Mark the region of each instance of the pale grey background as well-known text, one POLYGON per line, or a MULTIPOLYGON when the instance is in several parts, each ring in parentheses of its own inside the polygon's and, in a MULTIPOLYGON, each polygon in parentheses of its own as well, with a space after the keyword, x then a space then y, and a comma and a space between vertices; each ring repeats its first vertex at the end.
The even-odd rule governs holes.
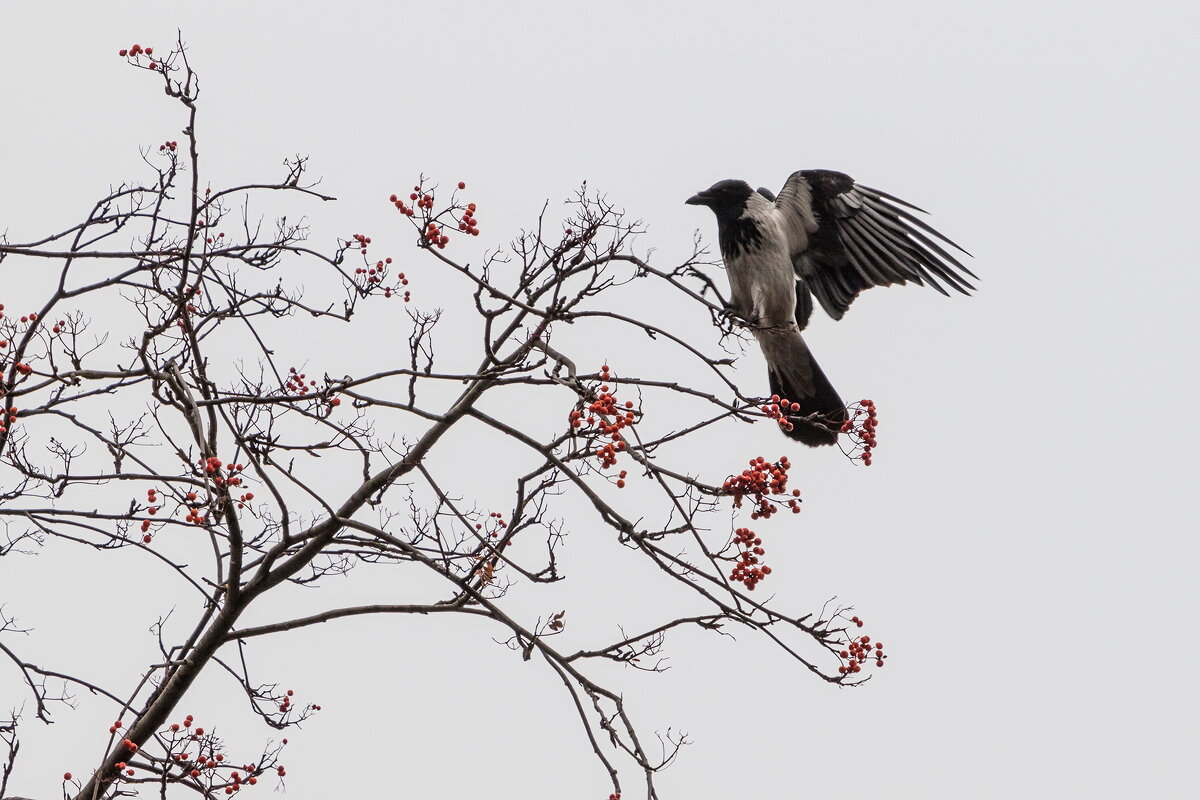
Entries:
MULTIPOLYGON (((718 178, 741 177, 776 189, 794 168, 836 168, 930 209, 935 225, 972 250, 983 287, 977 297, 948 299, 914 288, 872 291, 837 325, 819 318, 809 340, 846 398, 872 396, 883 415, 876 466, 858 470, 831 452, 792 452, 807 508, 791 533, 773 536, 779 603, 810 608, 835 594, 854 604, 893 656, 876 681, 850 692, 819 685, 758 641, 683 635, 668 642, 673 669, 664 676, 616 675, 645 730, 683 727, 696 742, 660 780, 663 797, 951 798, 1193 796, 1197 745, 1195 542, 1192 418, 1197 161, 1197 8, 1184 3, 1044 2, 804 3, 5 3, 0 31, 0 226, 19 241, 72 223, 108 185, 139 173, 137 147, 177 137, 179 115, 148 80, 124 67, 114 52, 136 41, 165 50, 181 27, 204 84, 203 148, 215 182, 272 174, 283 155, 305 153, 339 203, 309 209, 318 236, 367 229, 410 261, 434 299, 433 268, 416 259, 383 199, 424 172, 447 183, 464 178, 481 208, 483 233, 461 256, 498 245, 585 179, 649 224, 648 244, 664 262, 684 254, 696 229, 713 239, 712 216, 681 201, 718 178)), ((349 622, 284 638, 259 656, 260 673, 301 689, 327 710, 290 738, 290 797, 606 797, 609 790, 555 677, 490 643, 491 631, 460 621, 405 619, 349 622)), ((0 561, 0 600, 41 634, 24 643, 31 655, 96 666, 124 687, 153 653, 145 627, 162 608, 149 606, 119 631, 95 627, 139 572, 94 572, 80 554, 55 548, 39 557, 0 561)), ((29 723, 14 791, 54 797, 62 771, 94 764, 109 712, 89 702, 48 729, 29 723)), ((611 620, 666 598, 628 588, 584 525, 565 551, 574 582, 561 601, 578 619, 588 603, 612 605, 611 620)), ((718 444, 739 458, 786 448, 762 424, 718 444)), ((212 674, 187 713, 237 715, 212 674)), ((228 723, 223 732, 248 754, 267 731, 228 723)), ((1 302, 19 306, 24 277, 5 264, 1 302)), ((10 670, 0 666, 0 703, 21 697, 10 670)), ((313 363, 337 360, 339 342, 312 343, 313 363)), ((622 358, 617 342, 598 348, 596 358, 622 358)), ((392 328, 375 333, 382 353, 392 328)))

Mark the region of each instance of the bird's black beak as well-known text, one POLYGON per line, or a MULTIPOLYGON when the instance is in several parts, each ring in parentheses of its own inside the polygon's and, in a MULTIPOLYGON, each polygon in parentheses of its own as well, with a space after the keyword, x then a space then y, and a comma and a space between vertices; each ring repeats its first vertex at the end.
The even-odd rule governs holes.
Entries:
POLYGON ((695 205, 710 205, 712 197, 707 190, 697 193, 685 201, 686 204, 695 205))

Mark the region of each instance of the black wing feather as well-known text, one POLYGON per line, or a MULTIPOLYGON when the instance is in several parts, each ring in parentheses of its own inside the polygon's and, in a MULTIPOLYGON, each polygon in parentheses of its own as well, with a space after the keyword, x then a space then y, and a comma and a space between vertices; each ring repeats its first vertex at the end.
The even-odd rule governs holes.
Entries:
POLYGON ((852 254, 851 261, 858 269, 873 270, 878 279, 865 284, 860 288, 864 290, 873 286, 884 286, 903 283, 912 279, 912 275, 899 273, 894 263, 886 252, 882 252, 876 243, 872 241, 868 234, 856 226, 846 226, 840 233, 840 239, 852 254))
POLYGON ((906 267, 909 272, 908 279, 920 284, 928 283, 931 287, 943 294, 947 294, 930 272, 935 272, 949 282, 951 279, 946 277, 935 260, 927 259, 922 252, 904 244, 888 231, 869 213, 864 213, 848 228, 853 229, 858 225, 862 225, 861 231, 864 235, 869 236, 879 249, 891 256, 893 263, 906 267))
POLYGON ((911 282, 929 286, 946 295, 944 285, 964 294, 975 288, 964 276, 978 277, 949 251, 971 254, 912 213, 927 213, 921 208, 888 193, 858 184, 847 174, 826 170, 804 170, 791 175, 776 205, 804 235, 796 235, 792 261, 799 277, 807 284, 825 311, 839 320, 857 295, 868 288, 911 282))
MULTIPOLYGON (((894 240, 905 237, 911 237, 947 262, 973 277, 978 277, 932 239, 920 231, 904 227, 892 218, 872 204, 867 204, 868 211, 864 216, 875 227, 882 226, 888 230, 883 234, 894 240)), ((909 246, 908 251, 920 264, 923 269, 931 270, 960 291, 974 288, 971 284, 952 271, 948 270, 936 259, 929 258, 929 254, 922 249, 909 246)))
POLYGON ((800 331, 805 330, 813 310, 813 302, 812 295, 809 289, 803 281, 797 280, 795 286, 796 299, 795 318, 797 324, 800 331))
POLYGON ((860 189, 906 207, 917 211, 921 213, 928 214, 924 209, 885 192, 860 184, 855 185, 860 189))

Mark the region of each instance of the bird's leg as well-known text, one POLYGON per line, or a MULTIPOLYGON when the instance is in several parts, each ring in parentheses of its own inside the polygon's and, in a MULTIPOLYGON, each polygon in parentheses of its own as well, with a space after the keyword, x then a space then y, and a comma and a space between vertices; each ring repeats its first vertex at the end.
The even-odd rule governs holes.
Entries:
POLYGON ((757 326, 757 322, 751 319, 746 315, 733 303, 726 303, 720 313, 721 319, 740 326, 753 328, 757 326))

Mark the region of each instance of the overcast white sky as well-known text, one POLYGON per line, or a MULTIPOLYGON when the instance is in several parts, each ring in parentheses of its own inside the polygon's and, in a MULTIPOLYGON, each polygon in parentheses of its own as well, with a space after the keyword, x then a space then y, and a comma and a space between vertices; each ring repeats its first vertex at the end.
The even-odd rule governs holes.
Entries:
MULTIPOLYGON (((689 194, 727 176, 776 189, 795 168, 835 168, 931 210, 933 224, 973 252, 980 293, 947 299, 916 287, 871 291, 836 325, 818 314, 809 342, 844 397, 872 396, 883 416, 876 465, 862 470, 833 453, 795 449, 762 426, 728 429, 732 459, 790 452, 806 509, 773 552, 781 606, 812 608, 834 594, 853 604, 893 655, 876 680, 852 692, 815 682, 761 642, 688 635, 667 642, 674 669, 662 676, 616 675, 645 730, 684 728, 695 742, 659 783, 664 798, 826 796, 845 798, 1182 797, 1195 793, 1197 613, 1193 411, 1196 277, 1198 7, 1192 3, 1039 2, 535 3, 302 2, 280 3, 6 3, 0 28, 0 229, 19 242, 57 230, 79 218, 108 185, 139 174, 138 147, 178 137, 178 115, 153 84, 124 66, 115 51, 136 41, 166 50, 180 27, 203 82, 203 148, 214 182, 274 175, 283 156, 304 152, 338 203, 310 209, 316 232, 395 231, 385 196, 422 174, 469 183, 484 223, 477 250, 498 245, 585 180, 649 225, 647 243, 665 263, 686 253, 695 230, 716 238, 710 212, 682 205, 689 194)), ((291 740, 289 797, 604 798, 609 790, 555 677, 490 642, 491 630, 435 619, 350 622, 282 640, 258 662, 327 708, 291 740)), ((79 553, 0 560, 0 603, 47 636, 122 598, 110 587, 137 575, 98 575, 79 553)), ((62 771, 95 763, 109 712, 87 705, 44 731, 29 724, 14 791, 53 798, 62 771)), ((564 560, 579 588, 574 605, 655 603, 650 592, 629 598, 589 570, 588 527, 572 538, 564 560)), ((151 646, 142 626, 112 635, 115 652, 151 646)), ((11 260, 0 271, 4 303, 29 280, 11 260)), ((20 702, 19 686, 0 664, 0 707, 20 702)), ((146 662, 94 651, 118 676, 146 662)), ((221 706, 216 681, 188 706, 207 711, 221 706)), ((313 341, 312 361, 336 360, 338 343, 313 341)), ((622 343, 606 343, 595 358, 621 359, 622 343)), ((267 732, 249 728, 230 738, 255 743, 267 732)))

